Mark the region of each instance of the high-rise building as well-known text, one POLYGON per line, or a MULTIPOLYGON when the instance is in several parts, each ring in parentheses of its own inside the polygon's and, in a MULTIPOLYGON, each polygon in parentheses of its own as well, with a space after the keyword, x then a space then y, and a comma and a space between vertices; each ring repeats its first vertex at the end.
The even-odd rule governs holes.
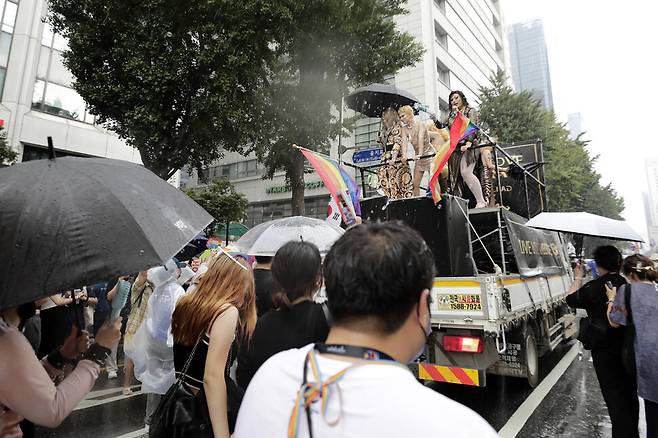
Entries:
POLYGON ((525 90, 529 91, 548 109, 553 110, 553 100, 548 57, 542 21, 538 19, 512 25, 509 32, 509 44, 512 72, 512 78, 517 91, 525 90))
MULTIPOLYGON (((426 49, 423 57, 416 65, 403 69, 385 80, 410 92, 432 112, 438 114, 448 109, 448 97, 451 90, 461 90, 472 104, 478 105, 478 88, 491 85, 489 78, 499 70, 508 71, 508 60, 503 17, 498 0, 409 0, 406 5, 409 14, 393 17, 398 29, 410 33, 426 49)), ((209 176, 229 178, 239 192, 245 193, 249 201, 247 225, 252 226, 263 221, 291 215, 290 190, 286 185, 283 173, 276 174, 272 180, 262 180, 263 170, 255 157, 242 157, 236 154, 227 154, 225 158, 208 169, 209 176)), ((351 161, 354 152, 377 148, 376 142, 380 126, 379 118, 362 118, 357 123, 353 136, 342 138, 342 144, 349 149, 341 155, 341 160, 351 161)), ((328 193, 315 173, 305 174, 306 186, 306 215, 325 218, 327 213, 328 193)), ((333 157, 338 157, 337 143, 330 150, 333 157)), ((189 183, 194 186, 196 179, 192 177, 189 183)), ((366 195, 375 190, 367 187, 366 195)), ((421 118, 428 118, 428 114, 421 114, 421 118)), ((358 171, 355 176, 360 183, 358 171)))
POLYGON ((568 115, 568 127, 570 132, 569 137, 573 140, 577 139, 577 138, 583 131, 582 120, 582 116, 580 112, 576 113, 572 113, 568 115))
POLYGON ((44 22, 48 9, 46 0, 4 0, 0 0, 0 20, 1 24, 0 41, 0 117, 3 121, 10 146, 19 153, 19 162, 46 157, 47 137, 51 136, 58 155, 96 156, 141 162, 138 150, 128 146, 115 135, 95 124, 95 117, 88 112, 84 101, 71 87, 72 75, 63 65, 61 53, 67 46, 67 40, 54 33, 49 25, 44 22))
POLYGON ((647 174, 648 188, 648 196, 645 202, 645 206, 648 205, 648 221, 647 225, 650 241, 658 243, 658 158, 651 158, 646 160, 645 165, 647 174))

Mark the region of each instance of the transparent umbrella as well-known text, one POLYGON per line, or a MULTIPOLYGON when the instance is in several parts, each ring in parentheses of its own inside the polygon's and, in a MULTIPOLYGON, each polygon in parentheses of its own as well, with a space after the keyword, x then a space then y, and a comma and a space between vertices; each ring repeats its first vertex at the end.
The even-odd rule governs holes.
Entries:
POLYGON ((271 221, 258 225, 248 231, 236 242, 236 246, 243 252, 256 256, 273 256, 279 248, 289 241, 306 241, 315 244, 318 248, 321 254, 326 254, 334 242, 344 233, 342 229, 322 220, 300 216, 295 216, 271 221))

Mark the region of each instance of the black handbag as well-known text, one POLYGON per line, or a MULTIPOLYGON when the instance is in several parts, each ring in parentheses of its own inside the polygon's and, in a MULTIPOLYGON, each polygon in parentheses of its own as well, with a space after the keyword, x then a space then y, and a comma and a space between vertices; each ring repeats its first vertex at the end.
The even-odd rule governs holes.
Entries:
POLYGON ((601 325, 600 323, 596 323, 589 317, 585 317, 580 320, 579 327, 579 331, 577 339, 583 344, 583 348, 587 350, 591 350, 595 348, 603 348, 609 345, 607 326, 601 325))
POLYGON ((631 306, 631 286, 629 283, 625 292, 625 306, 627 314, 626 323, 622 348, 622 363, 626 373, 633 376, 636 375, 635 346, 636 329, 633 320, 631 306))
POLYGON ((196 396, 183 383, 182 376, 186 374, 203 335, 200 335, 187 360, 180 376, 163 397, 153 415, 149 430, 149 438, 173 438, 192 437, 210 438, 214 436, 204 392, 202 388, 196 396))

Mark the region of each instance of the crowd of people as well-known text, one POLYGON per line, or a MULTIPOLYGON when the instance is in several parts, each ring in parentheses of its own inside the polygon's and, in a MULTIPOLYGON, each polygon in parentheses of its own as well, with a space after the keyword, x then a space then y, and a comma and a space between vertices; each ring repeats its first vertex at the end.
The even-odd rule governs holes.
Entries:
MULTIPOLYGON (((34 424, 55 428, 89 392, 104 365, 110 379, 117 377, 115 352, 124 331, 124 394, 130 394, 132 379, 136 377, 147 396, 145 424, 164 436, 189 425, 176 423, 168 413, 178 384, 202 407, 190 421, 204 424, 214 437, 325 436, 358 436, 364 429, 380 436, 443 434, 451 436, 495 436, 495 431, 477 414, 418 383, 406 367, 422 353, 429 331, 429 293, 434 275, 433 258, 422 237, 402 223, 358 225, 346 231, 323 259, 314 244, 296 240, 283 245, 272 258, 261 256, 253 264, 249 256, 218 251, 194 270, 178 260, 117 280, 116 284, 102 283, 0 311, 0 357, 13 357, 0 368, 0 437, 32 436, 34 424), (119 318, 111 319, 112 303, 119 289, 132 282, 130 297, 119 318), (96 308, 86 313, 84 330, 69 307, 96 308), (328 302, 319 304, 314 298, 324 288, 328 302)), ((602 246, 593 253, 598 277, 584 284, 585 268, 581 263, 574 268, 575 280, 566 301, 572 307, 586 309, 588 316, 581 324, 580 341, 592 352, 593 364, 611 420, 613 437, 638 436, 639 396, 644 400, 648 438, 658 437, 658 381, 656 343, 658 299, 658 271, 650 259, 637 254, 624 259, 614 246, 602 246)))
MULTIPOLYGON (((270 437, 302 432, 312 436, 357 436, 365 428, 381 431, 381 436, 402 436, 414 428, 414 434, 447 432, 452 436, 495 436, 495 431, 477 414, 418 383, 405 366, 422 352, 429 330, 429 291, 434 273, 428 247, 416 232, 400 223, 355 226, 342 236, 323 260, 314 244, 297 240, 283 245, 271 259, 261 257, 252 265, 251 257, 219 251, 204 261, 196 272, 176 260, 109 284, 92 285, 70 295, 60 295, 42 300, 61 309, 64 316, 52 318, 69 330, 63 339, 48 340, 43 346, 51 351, 41 356, 22 333, 36 312, 36 303, 0 311, 0 356, 15 358, 0 370, 0 437, 30 436, 25 420, 46 427, 56 427, 89 392, 104 365, 111 378, 116 377, 115 360, 111 358, 124 331, 124 393, 130 394, 132 379, 136 377, 147 396, 145 422, 152 432, 169 435, 192 426, 175 423, 167 412, 180 386, 204 408, 191 422, 205 423, 211 437, 270 437), (92 322, 85 318, 88 327, 97 326, 93 338, 87 330, 78 330, 76 319, 63 309, 75 306, 99 306, 92 322), (104 301, 111 303, 123 282, 132 282, 131 293, 121 317, 112 320, 112 307, 102 307, 104 301), (321 289, 326 289, 326 304, 313 300, 321 289)), ((50 325, 48 315, 41 323, 50 325)))

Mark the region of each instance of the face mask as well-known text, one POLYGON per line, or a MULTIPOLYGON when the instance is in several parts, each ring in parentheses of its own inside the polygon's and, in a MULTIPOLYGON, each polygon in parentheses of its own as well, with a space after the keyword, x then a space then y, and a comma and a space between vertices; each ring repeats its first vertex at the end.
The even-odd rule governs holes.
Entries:
MULTIPOLYGON (((414 362, 424 353, 427 339, 430 335, 431 334, 431 330, 430 313, 428 312, 428 318, 426 326, 424 328, 419 322, 419 326, 423 332, 425 336, 425 340, 424 341, 420 347, 419 351, 415 354, 413 358, 409 363, 413 363, 414 362)), ((429 312, 429 301, 428 302, 428 310, 429 312)), ((428 299, 429 300, 429 296, 428 299)))
POLYGON ((31 302, 20 305, 17 310, 20 321, 18 329, 22 330, 24 325, 29 318, 33 317, 36 313, 36 306, 34 302, 31 302))

